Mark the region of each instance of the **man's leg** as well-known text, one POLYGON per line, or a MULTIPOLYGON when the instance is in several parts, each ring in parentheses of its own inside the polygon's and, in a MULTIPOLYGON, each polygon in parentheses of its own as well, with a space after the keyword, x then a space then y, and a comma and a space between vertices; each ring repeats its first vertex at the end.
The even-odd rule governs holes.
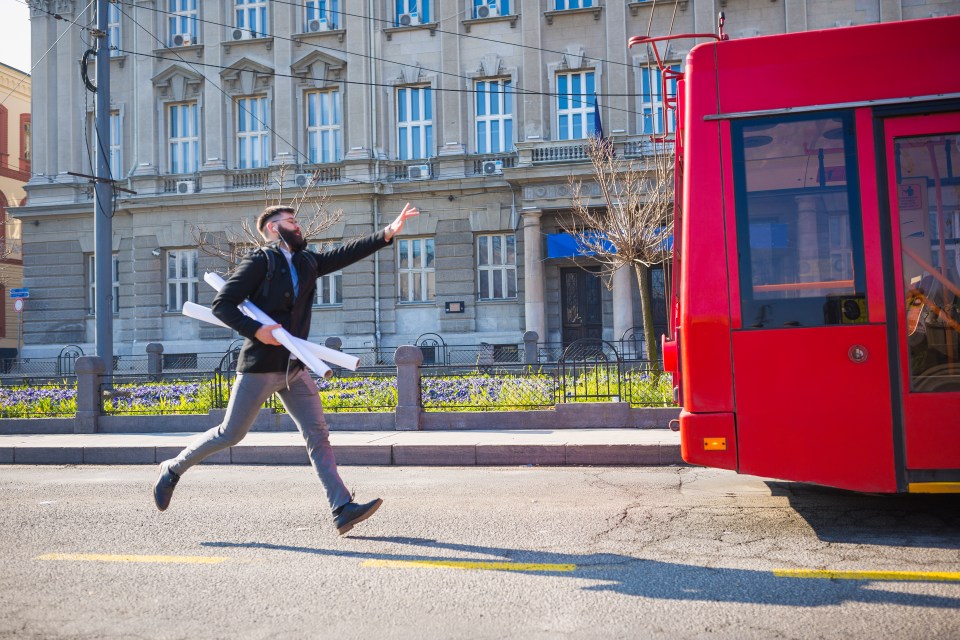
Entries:
POLYGON ((325 489, 331 510, 336 510, 351 501, 351 495, 339 475, 332 447, 330 444, 328 426, 325 420, 317 386, 306 370, 302 370, 290 380, 289 389, 283 388, 277 393, 305 440, 309 458, 313 467, 325 489))
POLYGON ((154 487, 154 497, 156 505, 161 511, 166 509, 180 476, 188 469, 214 453, 239 443, 247 433, 255 420, 260 408, 269 396, 284 384, 284 373, 239 374, 233 387, 224 419, 222 423, 199 436, 175 458, 160 463, 160 475, 154 487))

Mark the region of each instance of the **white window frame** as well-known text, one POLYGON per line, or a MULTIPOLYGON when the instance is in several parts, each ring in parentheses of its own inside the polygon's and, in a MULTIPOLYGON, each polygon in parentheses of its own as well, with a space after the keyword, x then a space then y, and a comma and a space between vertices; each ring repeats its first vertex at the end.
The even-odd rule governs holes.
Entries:
MULTIPOLYGON (((664 119, 666 112, 666 102, 662 93, 662 72, 659 68, 651 66, 644 66, 639 68, 641 89, 639 94, 640 132, 646 134, 664 134, 664 119)), ((667 97, 672 98, 677 95, 677 80, 672 80, 667 83, 667 97)), ((666 124, 666 133, 674 133, 676 128, 672 117, 668 117, 666 124)), ((677 63, 668 67, 673 70, 679 72, 681 66, 677 63)))
POLYGON ((171 249, 166 252, 164 270, 166 285, 166 312, 181 312, 184 301, 196 302, 198 291, 198 249, 171 249), (173 263, 173 269, 171 274, 171 259, 173 263))
POLYGON ((556 77, 557 95, 557 113, 556 128, 558 140, 573 140, 589 138, 594 133, 595 89, 596 72, 592 70, 580 70, 576 71, 558 73, 556 77), (565 132, 562 123, 564 118, 568 118, 568 124, 565 132), (574 84, 579 84, 579 91, 574 93, 574 84), (579 124, 575 123, 579 117, 579 124), (567 85, 564 89, 561 84, 567 85), (593 91, 589 90, 592 85, 593 91), (565 78, 565 82, 560 81, 565 78), (565 103, 566 107, 561 106, 565 103))
POLYGON ((342 158, 342 106, 340 93, 339 89, 308 91, 305 96, 306 110, 305 108, 308 157, 308 162, 314 164, 339 162, 342 158))
POLYGON ((482 6, 488 6, 497 8, 501 16, 509 15, 509 4, 510 0, 473 0, 473 7, 472 18, 477 19, 478 17, 478 9, 482 6))
MULTIPOLYGON (((343 272, 342 269, 318 277, 315 298, 313 307, 339 307, 343 305, 342 292, 343 272)), ((332 250, 342 246, 342 242, 337 241, 333 241, 328 243, 310 243, 309 249, 320 254, 324 251, 332 250)))
POLYGON ((109 153, 109 165, 111 178, 115 180, 121 179, 125 177, 122 161, 122 113, 118 110, 116 111, 111 111, 109 117, 110 144, 109 153))
POLYGON ((400 16, 404 14, 415 14, 419 16, 423 25, 430 21, 430 4, 429 0, 395 0, 396 18, 396 26, 400 26, 400 16))
POLYGON ((266 0, 234 0, 235 12, 235 27, 249 32, 256 38, 268 37, 267 27, 268 20, 267 9, 270 3, 266 0))
POLYGON ((189 174, 197 172, 199 164, 199 105, 195 100, 190 102, 170 103, 166 105, 168 164, 170 174, 189 174))
MULTIPOLYGON (((95 254, 88 254, 87 258, 88 278, 87 276, 88 292, 88 315, 95 315, 96 303, 96 267, 95 254)), ((111 269, 112 289, 112 300, 111 305, 113 314, 119 314, 120 309, 119 304, 119 294, 120 290, 119 279, 119 258, 117 254, 112 254, 112 265, 111 269)))
POLYGON ((238 169, 262 168, 268 166, 271 159, 270 148, 271 142, 269 124, 269 99, 265 96, 245 96, 235 99, 236 115, 236 138, 237 142, 236 153, 236 165, 238 169))
POLYGON ((477 154, 503 153, 513 151, 515 144, 513 137, 513 122, 512 113, 514 102, 514 93, 511 78, 505 78, 477 80, 474 85, 475 93, 474 105, 475 113, 475 130, 477 154), (496 88, 495 92, 490 90, 496 88))
POLYGON ((398 87, 396 92, 397 120, 397 156, 399 160, 427 159, 433 156, 433 103, 432 88, 428 85, 398 87))
POLYGON ((119 5, 111 2, 108 5, 108 17, 107 21, 108 43, 110 47, 109 54, 111 57, 123 55, 118 49, 121 47, 121 15, 119 5))
POLYGON ((555 10, 564 10, 582 8, 588 8, 593 6, 593 0, 555 0, 554 4, 555 10))
POLYGON ((304 27, 303 31, 307 32, 307 26, 311 20, 318 19, 326 20, 334 30, 339 28, 339 0, 306 0, 304 4, 305 10, 304 27))
POLYGON ((181 35, 190 38, 191 45, 197 43, 198 31, 197 27, 198 19, 198 0, 167 0, 168 18, 168 46, 173 46, 174 36, 181 35))
POLYGON ((397 244, 398 299, 400 303, 420 303, 433 301, 435 297, 435 237, 403 237, 395 240, 397 244), (406 254, 407 266, 403 266, 403 254, 406 254), (428 262, 428 255, 434 256, 432 260, 428 262), (416 294, 418 287, 420 294, 416 294))
POLYGON ((477 236, 477 266, 478 300, 505 300, 517 298, 517 262, 516 258, 517 246, 515 233, 501 233, 499 234, 481 234, 477 236), (499 257, 494 248, 499 244, 499 257), (497 295, 497 286, 499 282, 500 295, 497 295), (507 248, 512 246, 512 257, 507 248))

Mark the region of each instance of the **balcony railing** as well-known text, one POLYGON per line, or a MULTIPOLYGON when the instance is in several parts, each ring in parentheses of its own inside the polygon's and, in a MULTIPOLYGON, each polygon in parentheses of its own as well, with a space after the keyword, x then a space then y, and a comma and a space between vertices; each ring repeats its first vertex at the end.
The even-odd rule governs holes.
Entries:
MULTIPOLYGON (((518 166, 526 166, 556 163, 589 162, 590 139, 568 141, 530 141, 518 143, 519 161, 518 166)), ((620 157, 629 158, 649 157, 659 153, 673 153, 674 149, 672 134, 665 140, 654 140, 650 134, 630 136, 611 136, 615 151, 620 157)))

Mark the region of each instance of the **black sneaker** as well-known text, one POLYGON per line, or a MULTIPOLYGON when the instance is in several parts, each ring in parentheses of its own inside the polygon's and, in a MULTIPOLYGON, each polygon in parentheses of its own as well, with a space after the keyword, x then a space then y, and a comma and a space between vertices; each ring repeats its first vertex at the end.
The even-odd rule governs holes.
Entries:
POLYGON ((160 475, 154 487, 154 498, 157 508, 161 511, 166 510, 169 505, 173 492, 180 478, 181 477, 168 468, 173 461, 169 460, 160 463, 160 475))
POLYGON ((339 534, 342 535, 348 532, 357 524, 367 519, 374 514, 381 505, 383 501, 378 498, 371 502, 364 504, 358 504, 354 502, 350 502, 340 507, 334 517, 334 525, 337 529, 339 534))

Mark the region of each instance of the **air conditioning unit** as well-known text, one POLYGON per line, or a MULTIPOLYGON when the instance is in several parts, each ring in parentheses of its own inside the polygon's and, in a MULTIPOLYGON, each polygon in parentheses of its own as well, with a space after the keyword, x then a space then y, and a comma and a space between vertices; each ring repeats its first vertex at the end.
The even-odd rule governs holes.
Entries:
POLYGON ((304 188, 311 184, 313 175, 308 173, 295 174, 295 183, 297 187, 304 188))
POLYGON ((401 26, 412 26, 421 25, 422 21, 420 15, 416 13, 408 13, 406 14, 401 14, 398 21, 401 26))
POLYGON ((181 181, 177 181, 176 186, 176 190, 178 194, 190 194, 195 193, 196 189, 196 182, 193 180, 185 180, 181 181))
POLYGON ((499 7, 495 4, 482 4, 477 9, 477 18, 492 18, 500 16, 499 7))
POLYGON ((325 19, 310 19, 307 24, 307 32, 318 32, 327 31, 331 29, 332 25, 325 19))
POLYGON ((502 175, 503 171, 503 162, 499 160, 494 161, 490 160, 488 161, 483 161, 482 170, 483 175, 502 175))
POLYGON ((423 164, 421 165, 411 165, 407 167, 407 171, 408 179, 413 180, 420 180, 429 179, 431 176, 431 169, 429 164, 423 164))
POLYGON ((232 31, 232 40, 237 41, 251 39, 254 37, 254 32, 246 29, 237 28, 232 31))
POLYGON ((190 34, 175 34, 172 39, 173 45, 177 47, 192 45, 192 40, 190 34))

